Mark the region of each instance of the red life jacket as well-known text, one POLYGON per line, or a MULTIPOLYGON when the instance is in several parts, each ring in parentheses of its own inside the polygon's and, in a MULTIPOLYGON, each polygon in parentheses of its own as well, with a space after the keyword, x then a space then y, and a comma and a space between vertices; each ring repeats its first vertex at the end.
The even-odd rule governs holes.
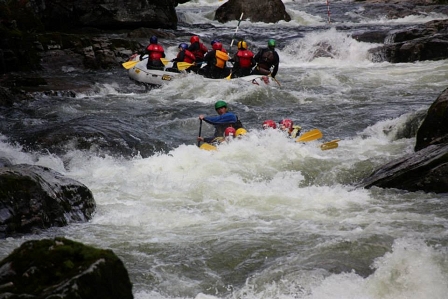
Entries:
POLYGON ((208 51, 208 50, 203 43, 199 43, 199 48, 196 50, 192 51, 193 55, 197 58, 202 59, 204 56, 208 51))
POLYGON ((164 50, 162 46, 157 44, 151 44, 147 46, 147 50, 149 53, 149 60, 160 60, 160 58, 163 58, 164 50))
POLYGON ((195 62, 196 58, 194 54, 188 50, 183 50, 185 51, 184 58, 184 62, 191 63, 195 62))
POLYGON ((250 68, 252 65, 252 59, 254 56, 253 52, 250 52, 252 51, 245 49, 247 50, 239 50, 236 55, 239 59, 239 64, 241 68, 250 68))

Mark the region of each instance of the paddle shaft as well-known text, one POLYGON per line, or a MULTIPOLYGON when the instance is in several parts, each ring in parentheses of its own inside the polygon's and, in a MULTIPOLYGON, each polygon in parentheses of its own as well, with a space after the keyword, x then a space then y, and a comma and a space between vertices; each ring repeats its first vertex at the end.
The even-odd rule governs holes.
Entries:
MULTIPOLYGON (((201 137, 202 125, 202 120, 201 118, 200 123, 198 137, 201 137)), ((197 146, 200 147, 200 140, 198 140, 197 146)))
POLYGON ((238 23, 232 38, 232 40, 230 45, 230 49, 233 45, 234 39, 239 28, 240 23, 241 23, 244 12, 243 14, 243 11, 241 15, 238 23))

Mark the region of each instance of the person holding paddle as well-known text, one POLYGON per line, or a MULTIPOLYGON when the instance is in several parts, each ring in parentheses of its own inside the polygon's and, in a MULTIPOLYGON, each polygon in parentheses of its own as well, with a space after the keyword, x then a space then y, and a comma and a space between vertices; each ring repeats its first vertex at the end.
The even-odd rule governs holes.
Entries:
POLYGON ((144 53, 140 55, 139 60, 142 61, 144 55, 148 55, 147 65, 147 69, 158 69, 163 70, 164 66, 160 59, 165 57, 165 53, 163 48, 159 43, 158 45, 158 40, 156 36, 151 36, 150 39, 150 44, 145 48, 144 53))
POLYGON ((256 54, 254 58, 257 64, 257 65, 252 71, 251 75, 270 75, 274 80, 278 71, 280 59, 278 54, 275 50, 276 43, 274 39, 270 39, 268 42, 268 47, 262 49, 256 54), (271 67, 273 69, 271 72, 271 67))
MULTIPOLYGON (((173 68, 170 68, 170 70, 179 71, 177 67, 177 62, 184 62, 192 64, 194 64, 196 59, 194 55, 188 49, 188 45, 185 43, 181 43, 178 48, 179 50, 178 54, 176 58, 171 61, 176 63, 173 64, 173 68)), ((190 67, 186 69, 187 73, 191 71, 191 67, 190 67)))
POLYGON ((238 129, 242 127, 242 125, 237 116, 233 113, 227 110, 227 102, 220 100, 215 103, 215 109, 219 116, 209 116, 199 115, 199 119, 214 126, 215 130, 213 137, 205 137, 198 136, 197 139, 199 141, 210 143, 214 142, 217 138, 219 139, 223 137, 225 130, 229 127, 233 127, 234 129, 238 129))

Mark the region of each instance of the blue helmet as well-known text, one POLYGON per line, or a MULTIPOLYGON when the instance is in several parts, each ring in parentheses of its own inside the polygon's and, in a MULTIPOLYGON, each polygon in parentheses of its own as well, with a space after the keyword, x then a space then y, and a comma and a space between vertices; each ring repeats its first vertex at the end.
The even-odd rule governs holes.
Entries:
POLYGON ((215 44, 217 42, 221 42, 217 39, 215 39, 211 41, 211 45, 215 44))
POLYGON ((179 48, 181 48, 185 50, 189 47, 188 46, 186 43, 181 43, 179 46, 179 48))
POLYGON ((151 36, 150 39, 150 44, 157 44, 158 40, 156 36, 151 36))

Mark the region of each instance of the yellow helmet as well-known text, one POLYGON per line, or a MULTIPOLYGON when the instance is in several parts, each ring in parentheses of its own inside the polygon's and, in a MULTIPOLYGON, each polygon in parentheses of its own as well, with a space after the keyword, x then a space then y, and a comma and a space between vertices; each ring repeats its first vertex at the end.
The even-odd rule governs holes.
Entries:
POLYGON ((240 129, 237 129, 235 133, 235 137, 237 137, 241 135, 245 135, 247 132, 248 131, 243 128, 238 128, 240 129))
POLYGON ((244 41, 239 41, 237 45, 238 48, 241 49, 247 49, 247 43, 244 41))

